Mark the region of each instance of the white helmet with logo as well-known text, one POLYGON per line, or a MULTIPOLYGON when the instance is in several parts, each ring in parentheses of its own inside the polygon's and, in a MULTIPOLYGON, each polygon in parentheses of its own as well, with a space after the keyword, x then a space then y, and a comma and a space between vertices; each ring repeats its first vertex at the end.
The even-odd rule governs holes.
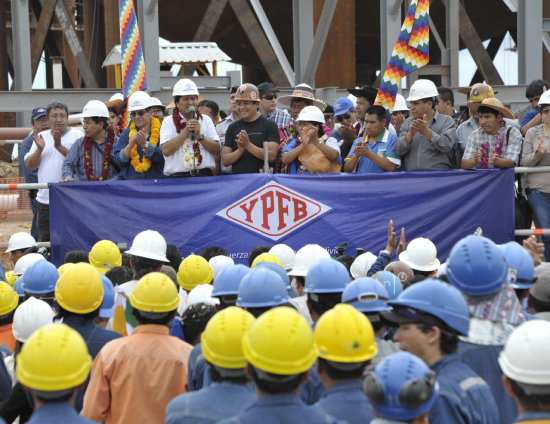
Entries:
POLYGON ((433 98, 439 95, 436 85, 430 80, 424 79, 419 79, 413 83, 411 87, 409 92, 409 96, 406 100, 410 102, 413 101, 417 101, 422 99, 433 98))
POLYGON ((324 248, 317 244, 309 244, 299 249, 296 254, 293 269, 287 274, 291 276, 296 276, 305 277, 311 267, 319 262, 324 259, 330 259, 330 254, 324 248))
POLYGON ((296 120, 296 121, 315 122, 322 124, 326 123, 325 122, 325 118, 322 111, 318 107, 314 106, 305 106, 302 110, 296 120))
POLYGON ((8 247, 5 252, 8 253, 15 250, 21 250, 36 246, 36 241, 29 233, 23 232, 13 233, 8 242, 8 247))
POLYGON ((132 112, 133 111, 143 110, 148 108, 153 105, 150 96, 146 92, 140 91, 136 91, 130 96, 128 103, 128 111, 132 112))
POLYGON ((433 271, 439 269, 440 263, 437 257, 437 249, 433 242, 429 239, 420 237, 413 240, 408 244, 406 251, 400 253, 399 260, 407 264, 414 270, 423 271, 433 271))
POLYGON ((191 80, 187 78, 183 78, 176 82, 173 88, 172 96, 187 96, 194 95, 198 96, 199 94, 196 84, 191 80))
POLYGON ((165 239, 159 232, 152 230, 146 230, 137 234, 134 239, 131 248, 125 253, 132 255, 154 260, 161 262, 169 262, 166 256, 166 249, 167 245, 165 239))
POLYGON ((277 257, 282 263, 285 270, 288 271, 293 268, 295 260, 296 253, 292 248, 285 244, 277 244, 272 247, 269 252, 277 257))
POLYGON ((82 114, 82 118, 95 117, 109 118, 109 112, 107 106, 102 102, 98 100, 91 100, 84 106, 82 114))

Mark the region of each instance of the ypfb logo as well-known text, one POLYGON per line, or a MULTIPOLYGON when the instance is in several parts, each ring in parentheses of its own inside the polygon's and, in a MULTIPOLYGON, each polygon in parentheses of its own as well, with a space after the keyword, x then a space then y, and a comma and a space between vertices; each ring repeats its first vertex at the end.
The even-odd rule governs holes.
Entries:
POLYGON ((330 207, 274 182, 270 182, 247 196, 240 199, 217 213, 218 216, 272 240, 278 240, 288 235, 330 211, 330 207))

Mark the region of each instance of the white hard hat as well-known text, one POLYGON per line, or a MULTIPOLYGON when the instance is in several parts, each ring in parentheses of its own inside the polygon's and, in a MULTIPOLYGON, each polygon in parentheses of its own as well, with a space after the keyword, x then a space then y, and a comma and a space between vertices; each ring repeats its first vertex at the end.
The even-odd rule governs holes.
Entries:
POLYGON ((322 111, 318 107, 314 106, 305 106, 302 110, 296 120, 296 121, 315 122, 322 124, 326 123, 325 122, 325 118, 322 111))
POLYGON ((151 95, 152 106, 162 107, 163 109, 167 109, 166 108, 162 103, 157 97, 152 97, 151 95))
POLYGON ((114 96, 113 94, 109 100, 109 101, 113 101, 118 100, 124 101, 124 98, 122 93, 115 93, 114 96))
POLYGON ((295 258, 293 269, 287 274, 291 276, 296 276, 305 277, 311 267, 319 262, 324 259, 330 259, 330 254, 324 248, 317 244, 308 244, 297 251, 295 258))
POLYGON ((185 96, 194 95, 198 96, 199 94, 196 84, 191 80, 187 78, 183 78, 176 82, 173 88, 172 96, 185 96))
POLYGON ((147 230, 139 233, 134 237, 131 247, 126 253, 132 255, 154 260, 161 262, 170 262, 166 257, 166 249, 167 245, 165 239, 159 232, 152 230, 147 230))
POLYGON ((213 281, 215 281, 217 276, 219 275, 224 268, 230 265, 233 265, 234 263, 233 259, 227 256, 223 255, 218 255, 213 257, 208 261, 208 262, 211 267, 212 267, 213 271, 213 281))
POLYGON ((542 105, 550 105, 550 90, 547 90, 542 93, 538 102, 539 107, 542 105))
POLYGON ((378 258, 370 252, 366 252, 356 257, 350 268, 350 273, 354 279, 358 279, 356 278, 366 277, 368 272, 376 260, 378 258))
POLYGON ((211 305, 219 305, 219 298, 212 298, 213 285, 209 284, 200 284, 194 288, 190 291, 187 297, 187 301, 186 308, 194 304, 199 303, 205 303, 211 305))
POLYGON ((82 114, 82 118, 93 117, 98 117, 109 118, 109 112, 107 106, 102 102, 98 100, 91 100, 84 106, 82 114))
POLYGON ((413 240, 408 244, 406 251, 400 253, 399 260, 406 263, 408 265, 414 270, 423 271, 433 271, 439 269, 440 263, 437 257, 437 249, 433 242, 429 239, 420 237, 413 240))
POLYGON ((403 111, 410 111, 410 110, 407 106, 407 104, 405 98, 401 95, 397 93, 395 103, 392 112, 403 111))
POLYGON ((419 79, 413 83, 411 87, 409 92, 409 96, 406 100, 410 102, 428 98, 433 98, 439 95, 436 85, 430 80, 424 79, 419 79))
POLYGON ((23 275, 27 268, 34 263, 41 260, 46 260, 42 254, 36 253, 30 253, 21 257, 17 262, 14 267, 13 272, 14 275, 19 276, 23 275))
POLYGON ((36 240, 29 233, 23 232, 13 233, 8 242, 8 247, 5 252, 8 253, 15 250, 20 250, 25 249, 36 246, 36 240))
POLYGON ((42 327, 53 322, 54 313, 51 307, 44 301, 31 296, 30 298, 21 304, 16 310, 13 317, 13 322, 12 331, 15 338, 22 343, 26 342, 33 332, 42 327))
POLYGON ((537 388, 531 386, 548 386, 542 390, 546 394, 550 394, 550 363, 548 359, 550 356, 550 322, 543 320, 531 320, 524 323, 518 327, 512 332, 499 356, 498 361, 504 375, 517 382, 530 385, 534 394, 537 388))
POLYGON ((285 244, 277 244, 272 247, 269 252, 277 257, 282 263, 285 270, 288 271, 294 266, 294 264, 296 253, 292 248, 285 244))
POLYGON ((133 111, 143 110, 148 108, 152 106, 151 98, 146 92, 140 91, 136 91, 130 96, 128 103, 128 111, 132 112, 133 111))

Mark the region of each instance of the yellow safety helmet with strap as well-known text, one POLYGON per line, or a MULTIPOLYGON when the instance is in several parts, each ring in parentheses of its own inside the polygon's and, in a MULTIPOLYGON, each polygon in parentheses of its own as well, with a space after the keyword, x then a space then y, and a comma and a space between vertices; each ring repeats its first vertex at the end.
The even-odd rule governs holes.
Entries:
POLYGON ((50 324, 35 331, 25 343, 16 359, 16 377, 25 386, 42 391, 59 391, 76 387, 83 383, 88 376, 91 367, 92 359, 88 352, 87 345, 78 332, 64 324, 50 324))
POLYGON ((136 309, 144 312, 155 313, 162 313, 174 311, 177 307, 179 303, 179 299, 178 292, 174 283, 167 275, 159 272, 152 272, 141 278, 130 296, 130 304, 136 309))
POLYGON ((101 240, 93 246, 89 254, 89 263, 96 268, 100 273, 104 274, 112 268, 114 267, 121 266, 122 262, 122 256, 118 247, 116 244, 109 240, 101 240))
POLYGON ((345 363, 364 362, 374 357, 377 353, 377 346, 375 341, 374 332, 371 324, 364 314, 356 310, 353 306, 346 304, 338 304, 332 309, 324 313, 320 318, 316 325, 314 334, 316 347, 319 353, 319 357, 329 361, 345 363))
POLYGON ((6 283, 7 283, 12 287, 14 287, 16 280, 17 282, 18 276, 14 275, 13 272, 14 271, 9 271, 5 273, 6 283))
POLYGON ((279 375, 294 375, 308 371, 314 363, 317 357, 317 352, 314 345, 313 333, 307 322, 295 309, 283 306, 274 308, 262 314, 253 324, 248 334, 243 337, 243 349, 245 357, 251 365, 263 371, 279 375))
POLYGON ((186 290, 191 290, 195 287, 202 284, 208 284, 212 282, 213 274, 213 268, 203 257, 196 255, 189 255, 180 264, 177 274, 177 280, 181 287, 186 290))
POLYGON ((275 263, 279 265, 284 269, 283 263, 281 261, 275 254, 264 252, 256 257, 252 263, 251 268, 252 269, 254 269, 257 264, 261 262, 271 262, 275 263))
POLYGON ((57 281, 55 289, 55 297, 58 304, 64 309, 70 312, 78 314, 86 314, 94 311, 99 308, 102 302, 104 294, 102 281, 99 273, 92 265, 85 263, 77 263, 69 267, 57 281))
POLYGON ((17 306, 19 301, 19 297, 12 287, 7 283, 3 281, 0 281, 0 316, 6 315, 13 311, 17 306))
POLYGON ((246 362, 242 345, 242 338, 249 330, 255 320, 252 314, 238 307, 231 306, 215 314, 210 320, 201 336, 202 351, 206 360, 214 365, 225 368, 232 369, 245 368, 246 362))

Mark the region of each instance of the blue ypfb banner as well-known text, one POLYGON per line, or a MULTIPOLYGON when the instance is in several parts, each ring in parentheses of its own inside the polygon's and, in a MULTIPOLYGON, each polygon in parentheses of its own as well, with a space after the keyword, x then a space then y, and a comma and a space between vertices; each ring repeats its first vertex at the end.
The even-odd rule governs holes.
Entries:
POLYGON ((430 238, 437 246, 439 260, 444 261, 456 241, 482 227, 484 235, 499 243, 512 240, 514 235, 514 174, 512 169, 506 170, 444 171, 374 174, 311 175, 307 176, 257 174, 199 178, 134 181, 118 181, 51 184, 50 189, 50 207, 52 260, 57 265, 61 265, 66 252, 77 249, 90 249, 98 240, 107 239, 130 246, 134 236, 142 230, 153 229, 163 234, 167 242, 175 244, 185 256, 213 245, 225 248, 237 262, 245 262, 252 247, 260 244, 271 245, 284 242, 296 250, 307 243, 318 243, 335 255, 337 246, 349 241, 348 254, 354 255, 355 248, 363 248, 376 254, 386 246, 388 219, 393 219, 395 231, 405 226, 408 241, 420 236, 430 238))

